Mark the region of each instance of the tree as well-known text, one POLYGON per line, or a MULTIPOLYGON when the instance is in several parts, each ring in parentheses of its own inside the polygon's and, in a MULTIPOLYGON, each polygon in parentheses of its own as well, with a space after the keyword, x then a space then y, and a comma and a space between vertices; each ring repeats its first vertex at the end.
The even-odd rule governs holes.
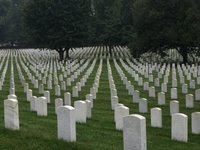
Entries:
POLYGON ((95 43, 98 45, 101 45, 108 46, 108 47, 111 52, 112 47, 120 44, 121 36, 120 38, 121 30, 121 7, 122 1, 120 0, 97 0, 99 1, 94 1, 94 9, 96 20, 96 28, 95 33, 96 39, 95 43))
POLYGON ((135 0, 132 6, 133 22, 134 32, 135 34, 134 39, 134 43, 132 49, 139 51, 142 53, 150 51, 158 52, 162 52, 168 49, 177 49, 183 57, 183 62, 186 63, 187 61, 187 57, 188 53, 195 52, 199 52, 199 48, 200 40, 199 36, 200 30, 200 1, 196 0, 139 0, 135 0))
POLYGON ((0 0, 0 43, 2 43, 2 45, 5 45, 9 47, 16 46, 21 46, 27 43, 27 37, 24 28, 22 18, 22 10, 23 6, 26 1, 27 0, 0 0))
MULTIPOLYGON (((124 0, 122 1, 121 14, 121 36, 120 45, 125 46, 127 46, 131 49, 134 42, 133 40, 135 35, 133 25, 133 17, 132 8, 134 1, 132 0, 124 0)), ((137 53, 140 51, 131 51, 132 53, 134 52, 133 56, 137 56, 137 53)))
POLYGON ((71 48, 80 47, 86 45, 87 40, 89 32, 88 31, 88 21, 90 18, 91 13, 91 9, 90 0, 32 0, 26 5, 24 12, 24 19, 26 27, 28 32, 31 36, 37 47, 42 48, 47 48, 52 50, 56 50, 59 54, 60 60, 64 60, 64 52, 66 52, 66 57, 69 58, 69 49, 71 48))
POLYGON ((6 33, 7 29, 7 16, 10 5, 10 1, 4 0, 0 0, 0 43, 2 43, 2 44, 6 42, 7 32, 6 33))

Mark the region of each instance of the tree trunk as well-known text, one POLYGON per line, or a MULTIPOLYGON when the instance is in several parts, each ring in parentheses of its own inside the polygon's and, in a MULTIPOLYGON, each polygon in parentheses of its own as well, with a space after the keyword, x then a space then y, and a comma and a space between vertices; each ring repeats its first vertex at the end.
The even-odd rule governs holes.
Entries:
POLYGON ((58 50, 60 61, 63 61, 64 57, 64 53, 63 49, 60 49, 58 50))
POLYGON ((108 47, 110 56, 112 56, 112 52, 111 49, 112 51, 112 46, 109 45, 108 47))
POLYGON ((69 52, 69 48, 65 48, 66 56, 65 55, 65 60, 66 60, 70 59, 69 52))
POLYGON ((188 61, 188 48, 186 47, 180 47, 180 54, 181 54, 183 58, 183 62, 185 65, 188 61))

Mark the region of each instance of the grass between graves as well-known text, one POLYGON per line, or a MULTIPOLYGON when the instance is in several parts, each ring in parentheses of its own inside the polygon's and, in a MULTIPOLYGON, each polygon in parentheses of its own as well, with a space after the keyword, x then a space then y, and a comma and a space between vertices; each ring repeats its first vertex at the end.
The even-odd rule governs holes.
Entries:
MULTIPOLYGON (((57 139, 57 119, 55 114, 54 101, 56 97, 54 94, 54 89, 50 91, 51 93, 51 104, 48 105, 48 117, 40 117, 34 112, 29 112, 30 106, 26 99, 26 95, 23 91, 23 88, 20 82, 17 70, 14 63, 16 93, 19 102, 20 124, 20 131, 12 131, 4 128, 4 123, 3 100, 7 98, 9 92, 10 62, 9 65, 4 84, 3 89, 0 93, 0 149, 13 150, 28 150, 32 149, 43 150, 47 149, 49 150, 64 149, 71 150, 69 149, 90 150, 119 150, 123 149, 123 132, 115 130, 114 117, 114 113, 111 109, 110 93, 106 60, 104 60, 102 72, 100 80, 99 91, 97 94, 97 98, 94 102, 94 107, 92 111, 92 118, 87 120, 87 124, 76 124, 77 134, 77 142, 70 143, 57 139)), ((169 114, 170 88, 171 83, 169 78, 168 91, 166 95, 166 105, 161 107, 163 112, 163 128, 159 129, 150 127, 150 113, 142 114, 146 117, 147 127, 147 142, 149 150, 170 150, 168 149, 177 150, 198 150, 200 146, 200 136, 198 135, 191 134, 190 124, 191 122, 191 113, 200 110, 199 102, 195 102, 195 109, 185 109, 185 95, 181 94, 181 84, 178 85, 180 107, 180 111, 188 115, 189 121, 189 139, 188 143, 179 142, 171 140, 171 118, 169 114)), ((119 101, 130 108, 130 113, 135 113, 139 114, 138 109, 138 104, 132 104, 132 97, 128 95, 128 92, 123 84, 117 71, 112 61, 110 63, 112 68, 113 78, 115 82, 118 93, 119 101)), ((128 79, 129 79, 136 89, 140 91, 140 96, 148 99, 148 108, 157 107, 157 98, 149 98, 148 96, 148 92, 142 90, 143 87, 139 87, 134 80, 123 68, 118 60, 118 63, 123 70, 128 79)), ((85 95, 89 93, 90 88, 92 85, 99 65, 99 61, 97 61, 94 70, 88 80, 85 87, 82 88, 78 98, 72 98, 73 101, 78 100, 85 100, 85 95)), ((38 90, 34 89, 27 77, 25 76, 30 88, 32 89, 35 96, 39 96, 38 90)), ((156 93, 160 92, 160 88, 156 88, 156 93)), ((72 86, 67 88, 67 91, 71 91, 72 86)), ((194 94, 194 90, 189 90, 189 93, 194 94)), ((158 74, 154 73, 155 77, 158 74)), ((63 98, 63 93, 60 97, 63 98)))

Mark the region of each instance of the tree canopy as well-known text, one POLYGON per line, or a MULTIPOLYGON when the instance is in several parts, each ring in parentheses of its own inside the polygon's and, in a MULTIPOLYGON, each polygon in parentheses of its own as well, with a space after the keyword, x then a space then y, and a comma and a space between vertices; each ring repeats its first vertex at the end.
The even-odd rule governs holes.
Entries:
POLYGON ((199 44, 200 46, 200 39, 199 35, 200 31, 200 0, 0 0, 0 44, 10 43, 12 45, 16 44, 20 45, 30 45, 34 47, 51 49, 59 52, 60 58, 62 61, 65 51, 68 58, 69 56, 69 50, 72 48, 88 46, 106 46, 110 49, 115 46, 121 45, 129 47, 134 57, 138 57, 142 54, 148 52, 154 52, 164 54, 166 50, 175 49, 183 56, 183 61, 187 63, 187 56, 191 53, 200 55, 199 44))
POLYGON ((94 26, 95 28, 95 38, 95 44, 100 45, 104 45, 109 47, 112 48, 113 46, 120 45, 121 39, 121 9, 122 0, 96 0, 98 1, 94 1, 94 15, 95 21, 96 21, 94 26))
POLYGON ((27 36, 25 32, 24 27, 22 16, 23 12, 23 8, 25 1, 23 0, 0 0, 0 44, 5 45, 13 46, 14 45, 22 45, 26 43, 27 38, 26 38, 27 36))
POLYGON ((31 34, 33 39, 38 47, 43 48, 53 49, 58 51, 60 55, 60 59, 63 60, 63 55, 66 50, 67 54, 67 58, 70 47, 71 48, 84 46, 86 44, 88 35, 88 21, 90 17, 91 13, 90 0, 31 0, 27 5, 25 9, 25 23, 28 29, 29 34, 31 34))
POLYGON ((185 63, 187 61, 187 53, 192 52, 199 51, 199 47, 200 41, 199 37, 200 29, 200 2, 197 0, 166 0, 168 1, 162 0, 135 0, 132 10, 133 16, 133 26, 135 35, 132 49, 137 52, 142 53, 149 51, 163 52, 167 49, 177 49, 182 55, 185 63))

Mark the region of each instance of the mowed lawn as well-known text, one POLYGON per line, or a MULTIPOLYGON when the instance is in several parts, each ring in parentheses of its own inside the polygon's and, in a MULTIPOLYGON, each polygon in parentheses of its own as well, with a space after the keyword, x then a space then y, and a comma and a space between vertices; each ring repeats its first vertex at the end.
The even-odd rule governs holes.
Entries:
MULTIPOLYGON (((57 139, 57 119, 55 113, 54 101, 56 97, 54 94, 54 90, 51 90, 51 104, 48 104, 48 117, 40 117, 34 112, 30 112, 30 106, 26 99, 26 95, 23 91, 23 88, 19 79, 19 75, 17 71, 16 65, 14 62, 14 68, 16 92, 18 98, 19 106, 20 131, 12 131, 4 128, 4 111, 3 102, 9 93, 10 73, 11 62, 8 66, 8 70, 2 91, 0 91, 0 136, 0 149, 5 150, 28 150, 32 149, 43 150, 47 149, 50 150, 61 150, 63 149, 68 150, 72 149, 89 150, 123 150, 123 132, 115 130, 114 115, 114 111, 111 110, 111 101, 108 77, 106 58, 103 62, 102 72, 100 80, 99 91, 97 94, 97 98, 94 102, 94 107, 92 110, 92 118, 87 120, 86 124, 76 123, 77 138, 77 142, 70 143, 57 139)), ((141 114, 146 117, 147 127, 147 142, 148 150, 196 150, 200 149, 200 135, 191 134, 191 113, 200 110, 200 102, 195 101, 195 109, 185 109, 185 95, 181 93, 181 84, 179 84, 179 79, 177 73, 178 89, 178 100, 180 104, 180 112, 188 115, 189 122, 188 127, 189 134, 187 143, 175 141, 171 140, 171 118, 169 114, 170 91, 171 85, 171 75, 169 76, 168 91, 166 94, 166 105, 161 107, 157 104, 157 98, 149 98, 147 91, 143 91, 143 87, 139 87, 132 77, 123 68, 119 61, 117 62, 123 70, 128 79, 140 93, 140 97, 148 99, 148 113, 141 114), (163 113, 163 128, 152 128, 150 125, 150 108, 154 107, 160 107, 163 113)), ((129 96, 125 86, 121 80, 112 60, 110 62, 112 69, 113 78, 115 82, 119 98, 119 102, 129 107, 131 114, 135 113, 139 114, 138 109, 138 104, 132 103, 132 96, 129 96)), ((85 100, 85 95, 88 94, 93 83, 100 61, 98 60, 94 69, 85 86, 79 94, 79 98, 72 98, 73 101, 78 100, 85 100)), ((26 78, 26 82, 28 82, 30 87, 33 91, 33 96, 40 96, 38 93, 38 89, 34 89, 21 65, 22 72, 26 78)), ((71 87, 67 87, 67 91, 71 91, 72 87, 85 73, 84 71, 71 87)), ((188 93, 194 94, 195 90, 190 89, 188 93)), ((161 89, 160 87, 156 89, 156 95, 161 89)), ((154 78, 158 76, 154 70, 154 78)), ((63 98, 63 91, 61 98, 63 98)), ((153 83, 149 84, 153 86, 153 83)), ((160 83, 162 83, 161 79, 160 83)))

